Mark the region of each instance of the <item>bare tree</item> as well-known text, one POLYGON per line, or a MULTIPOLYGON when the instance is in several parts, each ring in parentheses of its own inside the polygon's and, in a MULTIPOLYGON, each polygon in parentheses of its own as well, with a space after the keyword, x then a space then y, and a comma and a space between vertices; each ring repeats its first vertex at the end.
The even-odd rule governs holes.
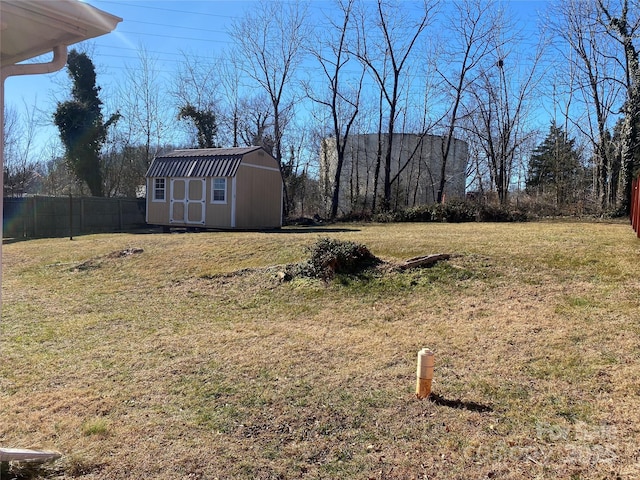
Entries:
POLYGON ((3 150, 4 158, 3 160, 5 165, 13 155, 18 143, 20 134, 19 131, 19 118, 17 110, 12 106, 5 105, 3 113, 4 117, 4 128, 2 133, 3 137, 4 152, 3 150))
POLYGON ((25 102, 23 114, 13 107, 6 107, 4 112, 5 118, 3 135, 4 141, 4 192, 6 196, 21 196, 33 190, 37 179, 37 165, 39 161, 34 152, 34 144, 37 127, 37 111, 35 106, 29 108, 25 102))
POLYGON ((567 116, 573 124, 590 141, 595 159, 595 192, 600 208, 605 209, 615 200, 615 188, 610 179, 616 176, 611 146, 611 135, 609 130, 614 108, 620 95, 620 84, 614 80, 617 61, 613 46, 602 25, 598 20, 599 16, 597 5, 592 2, 583 0, 562 0, 551 9, 551 19, 549 23, 555 34, 569 46, 569 50, 560 47, 563 63, 570 67, 564 69, 568 74, 568 95, 576 99, 576 106, 583 105, 585 112, 584 116, 575 111, 572 116, 567 110, 567 116))
POLYGON ((501 204, 507 204, 510 183, 519 157, 523 156, 523 150, 531 136, 536 133, 528 128, 527 120, 531 106, 531 102, 539 79, 537 71, 542 51, 538 50, 526 69, 519 69, 516 55, 501 49, 497 49, 498 57, 493 67, 485 70, 473 89, 474 102, 470 114, 472 134, 477 140, 488 166, 491 182, 494 186, 501 204))
POLYGON ((328 25, 320 26, 321 31, 310 50, 311 54, 320 65, 327 86, 325 95, 315 94, 316 90, 307 83, 305 89, 308 96, 315 102, 328 110, 330 117, 332 142, 322 140, 324 148, 334 150, 336 157, 335 169, 330 183, 331 189, 331 202, 329 212, 330 219, 334 219, 337 215, 340 195, 342 173, 347 142, 354 122, 358 114, 364 74, 363 68, 351 83, 345 76, 345 69, 352 66, 350 55, 347 49, 348 36, 355 0, 336 0, 342 17, 336 22, 328 19, 328 25))
POLYGON ((495 63, 497 49, 501 47, 499 31, 502 27, 501 11, 496 1, 472 0, 457 0, 452 2, 452 14, 445 29, 448 33, 450 40, 446 42, 444 51, 436 68, 441 83, 445 88, 450 105, 445 115, 446 126, 441 147, 441 156, 442 160, 439 176, 436 202, 442 204, 446 183, 446 168, 460 117, 464 110, 463 103, 486 66, 487 61, 495 63))
POLYGON ((119 101, 123 117, 121 126, 127 137, 127 145, 143 146, 144 162, 141 166, 145 171, 163 145, 167 143, 171 124, 170 104, 166 101, 166 93, 160 79, 160 74, 156 59, 149 54, 145 47, 141 45, 138 51, 137 63, 133 66, 127 66, 125 78, 119 89, 119 101))
POLYGON ((183 52, 183 60, 174 83, 172 94, 176 100, 177 118, 184 120, 188 127, 189 141, 193 146, 197 145, 201 148, 215 145, 217 138, 217 122, 220 117, 219 86, 219 62, 214 60, 208 61, 183 52))
POLYGON ((12 179, 13 175, 12 171, 15 171, 19 162, 20 138, 22 135, 19 115, 16 109, 12 106, 4 106, 3 114, 4 116, 3 133, 2 131, 4 150, 3 148, 4 188, 4 196, 13 196, 12 179))
POLYGON ((265 91, 270 101, 272 110, 274 141, 274 157, 278 160, 285 185, 285 213, 288 213, 289 205, 288 191, 286 187, 287 175, 283 158, 283 141, 287 118, 291 117, 295 92, 289 88, 303 57, 306 34, 305 25, 307 14, 306 6, 299 1, 292 2, 262 0, 231 26, 231 32, 245 61, 242 67, 245 73, 265 91))
POLYGON ((286 163, 288 169, 290 169, 289 178, 289 183, 291 207, 290 214, 296 214, 301 216, 305 215, 307 206, 313 198, 316 190, 317 181, 315 181, 311 178, 310 171, 317 159, 317 150, 310 150, 309 146, 314 140, 313 128, 309 128, 309 124, 297 124, 295 123, 290 126, 290 138, 287 143, 288 147, 288 157, 286 163))
POLYGON ((223 95, 224 103, 221 109, 221 121, 223 128, 223 134, 227 139, 226 143, 236 147, 240 146, 241 134, 242 112, 242 104, 243 100, 241 92, 242 71, 236 50, 230 50, 224 55, 220 65, 220 82, 223 95))
POLYGON ((239 107, 240 112, 239 121, 239 136, 244 145, 251 146, 260 146, 273 155, 274 153, 273 117, 270 102, 264 94, 253 97, 241 99, 239 107))
MULTIPOLYGON (((378 0, 373 18, 373 26, 363 17, 358 26, 357 47, 354 52, 378 84, 381 94, 381 120, 382 118, 382 99, 385 104, 387 121, 386 130, 386 149, 384 157, 384 181, 383 210, 387 210, 391 207, 392 182, 391 171, 394 134, 401 94, 403 70, 407 67, 410 55, 419 38, 433 19, 436 3, 425 1, 422 6, 422 10, 416 21, 407 15, 402 6, 382 0, 378 0), (375 30, 380 35, 373 35, 375 30)), ((380 128, 380 136, 382 141, 382 133, 380 128)))
POLYGON ((640 67, 638 50, 634 44, 634 40, 640 31, 640 15, 634 14, 640 6, 636 2, 627 0, 619 0, 619 11, 615 12, 609 2, 598 0, 598 5, 602 15, 602 19, 610 32, 616 38, 623 50, 624 89, 626 94, 625 101, 621 109, 624 115, 621 132, 621 158, 618 195, 618 204, 626 214, 630 214, 631 192, 633 175, 640 167, 640 102, 640 67))
POLYGON ((118 95, 117 100, 122 118, 108 136, 102 156, 106 194, 110 196, 121 195, 132 197, 137 196, 139 187, 145 184, 144 175, 154 157, 169 143, 169 138, 173 124, 170 103, 167 99, 165 87, 162 81, 156 58, 152 57, 142 44, 138 49, 137 63, 126 66, 126 72, 118 86, 118 95))
POLYGON ((468 180, 465 189, 466 192, 476 196, 478 201, 482 201, 491 187, 491 183, 489 171, 488 162, 484 161, 484 151, 482 145, 477 136, 473 134, 474 128, 474 123, 471 117, 464 117, 460 123, 460 128, 462 136, 467 143, 469 148, 469 155, 470 161, 467 165, 466 176, 468 180))
POLYGON ((77 181, 67 167, 64 157, 64 153, 59 145, 50 142, 43 150, 43 179, 41 192, 46 195, 57 196, 72 193, 76 193, 74 187, 77 181))

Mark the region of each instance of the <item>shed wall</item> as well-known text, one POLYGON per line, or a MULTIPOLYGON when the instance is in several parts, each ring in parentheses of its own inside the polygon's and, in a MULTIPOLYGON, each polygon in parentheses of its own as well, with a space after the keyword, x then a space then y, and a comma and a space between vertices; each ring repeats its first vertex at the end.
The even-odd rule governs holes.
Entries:
POLYGON ((259 149, 244 155, 242 163, 277 169, 279 172, 279 167, 277 161, 270 155, 263 150, 259 149))
POLYGON ((261 150, 245 156, 238 170, 236 177, 237 190, 236 201, 236 228, 272 228, 282 226, 282 185, 281 174, 276 161, 261 150))
POLYGON ((169 179, 165 179, 165 183, 167 187, 167 191, 164 201, 153 201, 155 177, 149 177, 147 180, 147 223, 154 225, 169 225, 169 209, 170 202, 169 183, 170 185, 169 179))
MULTIPOLYGON (((215 204, 211 203, 212 190, 212 178, 206 178, 204 182, 204 193, 205 223, 204 225, 170 222, 171 214, 171 199, 175 192, 181 197, 185 194, 181 191, 177 192, 172 191, 174 187, 169 178, 165 179, 165 184, 166 192, 164 201, 153 201, 153 191, 155 178, 147 178, 147 222, 151 224, 173 226, 193 226, 191 227, 203 226, 209 228, 232 228, 231 219, 232 178, 227 178, 227 202, 224 204, 215 204)), ((177 184, 180 189, 183 185, 177 184)), ((176 212, 173 212, 175 217, 176 212)))
POLYGON ((205 226, 211 228, 232 228, 231 218, 232 178, 227 178, 227 204, 213 204, 210 202, 211 196, 211 179, 208 179, 207 192, 207 197, 205 221, 205 226))

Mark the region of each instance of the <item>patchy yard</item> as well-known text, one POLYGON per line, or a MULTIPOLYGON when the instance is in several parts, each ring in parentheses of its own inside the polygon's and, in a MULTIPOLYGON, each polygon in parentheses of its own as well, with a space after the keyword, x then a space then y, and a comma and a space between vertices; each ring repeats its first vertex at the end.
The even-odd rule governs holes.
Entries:
POLYGON ((530 224, 457 224, 348 225, 324 229, 285 229, 277 233, 220 233, 92 236, 19 242, 4 246, 3 317, 0 327, 0 446, 38 447, 59 449, 65 456, 41 472, 49 478, 265 479, 278 478, 433 479, 640 478, 640 243, 627 224, 534 223, 530 224), (390 263, 433 253, 450 253, 453 257, 430 268, 337 276, 331 281, 301 277, 282 282, 277 266, 304 261, 308 246, 323 237, 363 243, 378 258, 390 263), (416 354, 424 346, 437 354, 432 398, 420 401, 414 397, 416 354))

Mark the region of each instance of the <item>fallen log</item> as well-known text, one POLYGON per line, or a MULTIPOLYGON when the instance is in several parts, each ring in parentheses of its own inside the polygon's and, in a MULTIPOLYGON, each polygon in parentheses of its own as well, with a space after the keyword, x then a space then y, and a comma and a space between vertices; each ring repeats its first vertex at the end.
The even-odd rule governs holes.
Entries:
POLYGON ((412 258, 407 260, 399 267, 404 270, 415 268, 426 267, 430 267, 442 260, 447 260, 452 256, 449 254, 430 254, 432 255, 421 256, 412 258))

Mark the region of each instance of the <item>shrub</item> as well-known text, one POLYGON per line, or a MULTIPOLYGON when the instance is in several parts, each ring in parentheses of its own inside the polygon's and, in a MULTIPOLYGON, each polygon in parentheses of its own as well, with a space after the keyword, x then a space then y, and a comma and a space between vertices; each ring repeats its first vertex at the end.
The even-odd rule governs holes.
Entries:
POLYGON ((310 253, 310 257, 308 261, 298 266, 298 271, 293 273, 326 279, 332 278, 337 274, 352 274, 361 272, 366 269, 379 264, 381 261, 371 253, 365 245, 347 241, 342 241, 328 238, 324 238, 317 241, 314 245, 309 248, 310 253))
POLYGON ((511 209, 506 206, 491 204, 484 205, 480 205, 478 209, 478 220, 485 222, 521 222, 529 220, 527 214, 524 210, 518 209, 511 209))
POLYGON ((367 212, 351 212, 346 214, 345 214, 336 219, 337 221, 344 222, 371 222, 372 218, 371 214, 367 212))
POLYGON ((405 212, 405 221, 410 222, 428 222, 433 221, 433 206, 427 205, 420 205, 407 209, 405 212))
POLYGON ((406 221, 405 216, 403 211, 389 211, 385 212, 381 212, 374 215, 373 221, 381 223, 385 223, 402 222, 406 221))
POLYGON ((517 207, 509 205, 505 206, 495 203, 480 203, 472 201, 456 200, 451 200, 443 204, 420 205, 403 210, 399 210, 382 212, 367 216, 351 214, 341 218, 341 221, 373 221, 381 223, 404 222, 442 222, 455 223, 481 221, 486 222, 524 222, 532 219, 526 204, 517 207))
POLYGON ((629 216, 624 207, 613 207, 603 212, 601 216, 606 219, 614 219, 621 218, 629 216))
POLYGON ((438 204, 433 207, 433 217, 434 221, 448 222, 450 223, 471 222, 476 220, 476 208, 474 204, 464 201, 455 200, 442 204, 438 204))

